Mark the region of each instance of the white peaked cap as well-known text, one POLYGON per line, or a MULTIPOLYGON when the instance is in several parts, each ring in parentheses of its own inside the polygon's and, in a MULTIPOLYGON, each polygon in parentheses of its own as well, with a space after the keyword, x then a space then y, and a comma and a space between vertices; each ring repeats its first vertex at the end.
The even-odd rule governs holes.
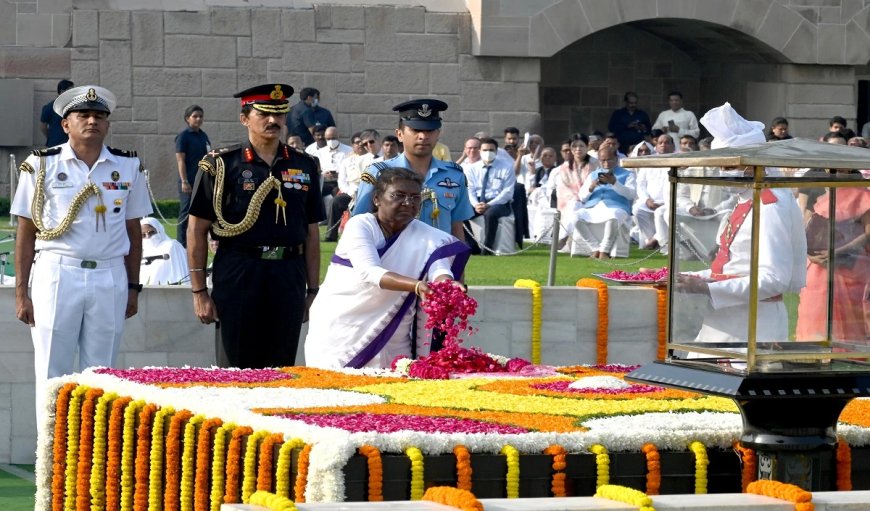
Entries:
POLYGON ((711 144, 712 149, 731 147, 739 147, 767 142, 763 130, 766 125, 757 121, 748 121, 734 110, 730 103, 726 102, 721 106, 711 109, 699 120, 714 138, 711 144))

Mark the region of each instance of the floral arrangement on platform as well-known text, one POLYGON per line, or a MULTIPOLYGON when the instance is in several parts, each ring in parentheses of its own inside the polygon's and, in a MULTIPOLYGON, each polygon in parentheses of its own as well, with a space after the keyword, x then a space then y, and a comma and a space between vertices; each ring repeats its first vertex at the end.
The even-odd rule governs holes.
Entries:
MULTIPOLYGON (((520 358, 508 358, 485 353, 477 348, 467 348, 463 346, 460 334, 467 332, 472 335, 474 331, 468 324, 468 318, 474 315, 478 305, 476 300, 466 294, 462 288, 451 281, 428 282, 431 291, 422 303, 422 309, 428 315, 425 327, 428 331, 436 330, 443 336, 441 349, 415 360, 405 356, 398 356, 392 361, 391 369, 400 374, 421 379, 448 379, 452 375, 462 373, 518 373, 532 363, 520 358)), ((540 374, 551 374, 546 372, 540 374)))
MULTIPOLYGON (((632 367, 613 365, 560 367, 555 376, 514 378, 411 379, 388 372, 365 370, 333 371, 302 367, 248 370, 209 368, 94 369, 50 381, 49 408, 38 444, 37 509, 86 509, 117 504, 119 509, 146 509, 163 498, 164 509, 212 509, 221 502, 247 501, 256 491, 265 491, 300 502, 341 501, 346 497, 343 469, 352 456, 364 451, 369 463, 370 477, 377 478, 381 455, 409 455, 419 478, 424 476, 427 456, 456 455, 460 485, 473 480, 467 458, 481 454, 504 455, 510 490, 522 476, 516 459, 531 454, 553 456, 554 495, 564 490, 565 454, 596 452, 598 458, 617 452, 645 452, 650 469, 649 488, 654 490, 663 474, 656 455, 668 450, 693 451, 699 465, 696 483, 705 483, 704 449, 730 449, 741 432, 741 419, 732 400, 625 382, 623 377, 632 367), (288 483, 291 452, 298 453, 298 474, 288 483), (276 463, 264 455, 274 449, 279 452, 276 463)), ((870 400, 856 399, 845 409, 838 429, 843 441, 853 446, 870 444, 870 400)), ((370 485, 370 498, 380 495, 376 479, 370 485)), ((598 460, 599 477, 605 476, 608 464, 598 460)))

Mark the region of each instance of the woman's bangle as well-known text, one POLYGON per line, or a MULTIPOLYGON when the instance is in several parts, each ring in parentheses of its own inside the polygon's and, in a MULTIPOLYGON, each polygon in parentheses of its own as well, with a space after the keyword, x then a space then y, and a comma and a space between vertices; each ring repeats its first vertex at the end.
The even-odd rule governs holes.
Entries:
POLYGON ((197 294, 202 293, 207 291, 208 289, 209 288, 205 287, 197 290, 192 290, 193 295, 194 294, 197 294))
POLYGON ((414 288, 414 291, 415 295, 421 298, 422 298, 421 294, 420 293, 420 287, 423 282, 422 280, 418 280, 414 288))
POLYGON ((198 268, 194 269, 189 269, 190 274, 191 273, 196 272, 201 272, 206 271, 202 268, 198 268))

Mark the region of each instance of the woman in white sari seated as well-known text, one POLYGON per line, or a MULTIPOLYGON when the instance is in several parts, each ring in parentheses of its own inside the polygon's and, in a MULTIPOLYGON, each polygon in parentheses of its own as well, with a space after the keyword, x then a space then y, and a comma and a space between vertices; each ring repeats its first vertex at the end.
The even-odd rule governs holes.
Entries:
POLYGON ((391 361, 398 355, 424 355, 427 350, 422 316, 415 326, 419 299, 423 299, 430 290, 425 282, 459 278, 462 274, 471 249, 467 245, 450 235, 416 220, 422 200, 422 179, 412 171, 400 168, 390 168, 380 172, 375 188, 373 213, 356 215, 348 221, 319 292, 310 309, 310 321, 304 349, 306 365, 327 368, 389 367, 391 361))
MULTIPOLYGON (((187 280, 189 273, 186 251, 181 244, 167 235, 163 226, 157 219, 150 217, 141 218, 142 242, 142 259, 140 273, 140 282, 146 285, 177 285, 187 280)), ((189 280, 184 284, 189 286, 189 280)))

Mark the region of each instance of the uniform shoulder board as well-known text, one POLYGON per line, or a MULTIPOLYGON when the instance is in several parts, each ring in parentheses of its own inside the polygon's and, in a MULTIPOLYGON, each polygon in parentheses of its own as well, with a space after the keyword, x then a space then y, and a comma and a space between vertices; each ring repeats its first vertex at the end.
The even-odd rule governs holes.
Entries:
POLYGON ((313 160, 316 158, 303 150, 300 150, 300 149, 287 146, 290 150, 298 154, 298 155, 306 157, 313 160))
POLYGON ((448 161, 446 165, 444 165, 444 168, 456 170, 460 172, 464 172, 461 166, 452 161, 448 161))
POLYGON ((125 150, 108 147, 108 151, 112 154, 118 156, 127 157, 132 158, 137 157, 137 152, 132 150, 125 150))
POLYGON ((377 169, 379 172, 388 168, 390 168, 389 164, 382 160, 374 163, 371 166, 377 169))
POLYGON ((38 157, 55 155, 61 153, 61 146, 55 146, 55 147, 33 150, 32 153, 33 155, 38 157))
POLYGON ((27 161, 23 161, 20 165, 18 169, 20 173, 21 172, 33 173, 34 169, 27 161))
POLYGON ((241 149, 241 144, 237 144, 233 145, 220 148, 213 149, 207 153, 206 157, 211 157, 213 158, 223 156, 227 154, 241 149))

